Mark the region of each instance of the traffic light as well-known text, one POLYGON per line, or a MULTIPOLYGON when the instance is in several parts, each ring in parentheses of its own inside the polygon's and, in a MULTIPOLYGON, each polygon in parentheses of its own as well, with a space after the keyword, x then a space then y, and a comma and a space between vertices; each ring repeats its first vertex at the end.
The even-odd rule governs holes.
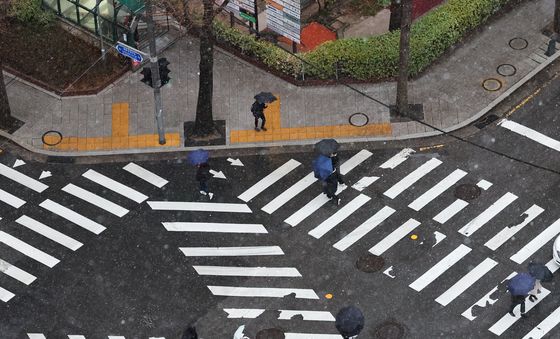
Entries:
POLYGON ((149 86, 152 87, 153 87, 151 70, 150 67, 144 67, 141 73, 143 75, 143 79, 140 80, 149 86))
POLYGON ((158 60, 158 65, 160 77, 161 85, 162 87, 170 81, 169 75, 170 71, 167 66, 171 63, 165 58, 161 58, 159 59, 158 60))

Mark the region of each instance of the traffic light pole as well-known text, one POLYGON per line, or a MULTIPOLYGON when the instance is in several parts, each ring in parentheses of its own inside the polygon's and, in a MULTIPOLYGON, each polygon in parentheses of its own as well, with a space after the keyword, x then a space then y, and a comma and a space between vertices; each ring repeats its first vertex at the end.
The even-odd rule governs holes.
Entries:
POLYGON ((160 89, 161 85, 158 63, 154 30, 152 0, 145 0, 146 17, 147 27, 147 33, 149 42, 150 62, 151 75, 154 92, 155 108, 155 115, 157 126, 160 146, 166 144, 162 112, 162 101, 160 89))

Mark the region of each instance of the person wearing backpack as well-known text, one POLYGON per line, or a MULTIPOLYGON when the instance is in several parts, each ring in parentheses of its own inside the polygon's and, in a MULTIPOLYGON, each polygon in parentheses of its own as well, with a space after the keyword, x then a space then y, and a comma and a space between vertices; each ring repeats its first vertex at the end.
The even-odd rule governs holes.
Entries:
POLYGON ((252 104, 251 111, 255 119, 255 131, 261 131, 259 130, 267 131, 265 127, 265 123, 266 121, 264 113, 264 109, 267 107, 265 104, 258 101, 256 101, 252 104), (258 120, 261 119, 262 121, 260 129, 259 129, 258 124, 258 120))

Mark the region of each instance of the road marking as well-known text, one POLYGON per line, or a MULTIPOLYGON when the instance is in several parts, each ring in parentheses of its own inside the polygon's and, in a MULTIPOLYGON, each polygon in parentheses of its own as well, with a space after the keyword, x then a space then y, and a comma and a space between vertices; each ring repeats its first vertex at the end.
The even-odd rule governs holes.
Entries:
POLYGON ((468 237, 475 233, 479 229, 483 226, 489 221, 502 211, 514 201, 519 197, 509 192, 508 192, 505 194, 490 206, 483 212, 477 216, 458 231, 460 233, 468 237))
POLYGON ((59 204, 49 199, 47 199, 40 203, 39 206, 87 230, 97 235, 104 231, 106 228, 100 224, 82 215, 59 204))
POLYGON ((143 180, 159 188, 165 186, 168 182, 168 181, 157 175, 132 162, 127 164, 123 169, 143 180))
POLYGON ((410 219, 407 221, 371 248, 369 250, 370 253, 380 256, 382 254, 391 247, 420 225, 420 222, 414 219, 410 219))
POLYGON ((279 310, 280 314, 278 318, 280 320, 291 320, 295 316, 301 315, 304 321, 325 321, 334 322, 335 320, 334 316, 330 312, 326 311, 317 311, 295 310, 279 310))
POLYGON ((287 288, 273 288, 251 287, 225 286, 207 286, 213 295, 237 297, 264 297, 281 298, 291 294, 295 294, 295 298, 302 299, 319 299, 318 295, 311 289, 287 288))
POLYGON ((305 333, 284 333, 285 339, 343 339, 343 337, 339 334, 325 334, 305 333))
POLYGON ((230 319, 243 319, 241 318, 250 319, 254 319, 261 315, 263 312, 264 314, 265 309, 251 309, 231 308, 226 308, 222 309, 227 313, 227 318, 230 319))
MULTIPOLYGON (((470 307, 462 313, 462 317, 463 316, 471 321, 478 317, 473 315, 472 311, 475 306, 482 308, 492 305, 498 301, 498 299, 491 299, 491 295, 498 291, 499 284, 497 285, 480 299, 470 307)), ((513 272, 500 282, 502 283, 514 277, 518 272, 513 272)))
POLYGON ((541 322, 526 335, 522 339, 539 339, 543 337, 551 330, 560 323, 560 307, 558 307, 549 315, 541 322))
POLYGON ((560 264, 559 266, 554 259, 551 259, 546 265, 549 270, 553 273, 554 273, 560 268, 560 264))
MULTIPOLYGON (((331 200, 323 193, 321 193, 297 211, 283 221, 294 227, 301 223, 305 219, 318 210, 324 205, 331 200)), ((345 185, 339 185, 335 194, 338 195, 348 187, 345 185)))
POLYGON ((433 218, 433 219, 441 224, 443 224, 466 207, 469 203, 463 200, 459 199, 457 199, 433 218))
POLYGON ((443 163, 440 160, 433 158, 428 161, 410 173, 386 191, 385 190, 384 195, 392 199, 396 198, 400 194, 419 180, 430 172, 437 167, 443 163))
POLYGON ((343 221, 348 217, 371 199, 371 198, 365 195, 361 194, 355 198, 347 204, 341 208, 335 213, 327 219, 307 233, 318 239, 320 238, 343 221))
POLYGON ((125 339, 125 337, 123 336, 108 336, 108 339, 125 339))
POLYGON ((489 182, 486 180, 480 180, 477 184, 477 186, 484 190, 488 190, 493 184, 489 182))
POLYGON ((412 202, 408 206, 416 211, 418 211, 424 207, 429 203, 455 184, 468 173, 464 171, 459 169, 457 169, 449 175, 412 202))
POLYGON ((0 241, 8 246, 21 253, 51 268, 55 266, 60 261, 52 256, 22 241, 18 239, 7 233, 0 231, 0 241))
POLYGON ((385 206, 371 217, 359 226, 346 236, 333 245, 333 247, 341 251, 343 251, 352 245, 359 240, 376 227, 395 212, 395 210, 389 207, 385 206))
POLYGON ((74 251, 80 248, 84 244, 52 228, 25 215, 24 215, 16 220, 16 222, 36 232, 53 241, 74 251))
POLYGON ((284 253, 279 246, 248 246, 244 247, 180 247, 179 249, 188 257, 192 256, 196 257, 201 256, 255 256, 278 255, 284 255, 284 253))
POLYGON ((68 339, 86 339, 85 336, 81 335, 68 335, 68 339))
POLYGON ((296 268, 290 267, 245 267, 223 266, 193 266, 193 267, 199 275, 222 276, 256 277, 301 277, 300 273, 296 268))
POLYGON ((419 292, 430 284, 460 260, 472 250, 470 248, 462 244, 459 246, 427 271, 421 276, 408 286, 419 292))
MULTIPOLYGON (((514 308, 514 314, 517 316, 511 316, 508 312, 499 320, 490 327, 489 331, 499 336, 520 319, 521 319, 520 314, 519 307, 514 308)), ((550 294, 550 291, 545 288, 541 288, 541 293, 536 301, 530 301, 528 297, 526 300, 526 314, 535 306, 543 300, 546 296, 550 294)))
POLYGON ((252 213, 251 209, 245 204, 225 203, 215 203, 193 202, 184 202, 162 201, 147 201, 148 205, 154 210, 188 211, 197 211, 220 212, 243 213, 252 213))
POLYGON ((250 201, 252 199, 269 187, 281 179, 292 171, 300 165, 302 164, 295 160, 291 159, 252 186, 244 192, 237 197, 246 202, 250 201))
POLYGON ((31 284, 32 282, 36 280, 36 277, 21 269, 1 259, 0 260, 0 271, 9 276, 27 285, 31 284))
POLYGON ((446 235, 440 232, 436 231, 434 231, 434 236, 436 241, 435 244, 431 247, 434 247, 446 238, 446 235))
POLYGON ((361 192, 362 191, 373 183, 379 179, 379 177, 373 176, 370 177, 366 176, 362 178, 357 182, 353 185, 351 187, 361 192))
POLYGON ((2 201, 11 206, 15 208, 19 208, 20 207, 27 202, 1 189, 0 190, 0 201, 2 201))
POLYGON ((102 209, 119 217, 126 215, 130 211, 104 198, 86 190, 73 184, 69 184, 62 188, 62 190, 76 197, 85 201, 102 209))
MULTIPOLYGON (((300 193, 317 181, 317 180, 314 176, 313 172, 311 172, 271 201, 261 208, 265 213, 272 214, 300 193)), ((370 151, 362 150, 349 159, 340 166, 340 172, 343 176, 369 158, 372 154, 370 151)))
POLYGON ((247 224, 225 223, 210 223, 188 222, 161 222, 167 231, 182 232, 205 232, 228 233, 268 233, 265 227, 261 224, 247 224))
POLYGON ((15 294, 1 287, 0 288, 0 300, 4 301, 2 302, 7 302, 15 296, 15 294))
POLYGON ((43 334, 39 333, 27 333, 29 339, 46 339, 46 338, 43 334))
POLYGON ((521 264, 526 260, 538 250, 555 237, 560 233, 560 218, 551 225, 546 229, 534 238, 521 249, 516 253, 510 257, 511 260, 519 264, 521 264))
POLYGON ((480 263, 474 268, 466 274, 460 279, 452 286, 442 294, 434 300, 443 306, 447 305, 458 297, 458 296, 464 292, 486 274, 495 267, 498 263, 490 258, 486 258, 485 260, 480 263))
POLYGON ((50 186, 43 184, 43 183, 24 174, 5 165, 0 163, 0 174, 12 180, 33 190, 39 193, 42 192, 50 186))
POLYGON ((416 152, 412 149, 410 148, 406 148, 404 149, 381 165, 380 164, 380 168, 387 169, 393 169, 395 168, 403 162, 410 157, 411 154, 416 152))
POLYGON ((545 146, 553 149, 560 152, 560 141, 554 139, 534 130, 513 121, 506 119, 502 119, 498 124, 498 125, 518 134, 522 135, 545 146))
POLYGON ((91 169, 81 175, 86 178, 102 186, 134 201, 138 203, 141 203, 149 198, 142 193, 125 185, 91 169))
POLYGON ((528 224, 543 212, 544 212, 544 209, 536 205, 532 205, 531 207, 521 214, 521 217, 526 216, 523 221, 516 225, 507 226, 485 243, 485 246, 494 251, 498 249, 501 246, 508 240, 528 224))

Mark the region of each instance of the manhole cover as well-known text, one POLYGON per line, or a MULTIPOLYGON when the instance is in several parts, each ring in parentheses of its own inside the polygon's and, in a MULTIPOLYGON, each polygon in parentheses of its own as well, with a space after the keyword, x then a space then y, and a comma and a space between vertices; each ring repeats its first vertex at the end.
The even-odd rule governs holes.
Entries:
POLYGON ((256 339, 284 339, 285 337, 284 332, 281 330, 276 328, 273 328, 269 329, 265 329, 258 332, 256 336, 256 339))
POLYGON ((463 184, 458 186, 457 186, 455 190, 455 196, 460 199, 467 201, 472 200, 478 197, 481 193, 481 188, 473 184, 463 184))
POLYGON ((48 146, 55 146, 61 143, 63 138, 62 134, 59 131, 52 130, 45 132, 42 136, 42 143, 48 146))
POLYGON ((349 121, 350 125, 357 127, 362 127, 368 124, 369 120, 368 116, 363 113, 360 112, 352 114, 349 118, 349 121))
POLYGON ((514 66, 510 64, 500 64, 497 69, 497 73, 503 76, 511 76, 515 75, 517 70, 516 70, 515 66, 514 66))
POLYGON ((501 81, 497 79, 493 78, 489 78, 489 79, 484 80, 482 85, 485 90, 490 91, 497 91, 501 89, 502 85, 501 81))
POLYGON ((509 41, 509 45, 512 49, 517 50, 522 50, 528 47, 528 41, 522 38, 515 37, 517 38, 514 38, 509 41))
POLYGON ((356 268, 361 271, 367 273, 371 273, 376 272, 382 269, 384 265, 384 260, 382 257, 368 253, 359 258, 356 262, 356 268))
POLYGON ((374 337, 381 339, 400 339, 404 337, 405 333, 405 328, 400 324, 394 321, 387 321, 376 327, 374 337))

